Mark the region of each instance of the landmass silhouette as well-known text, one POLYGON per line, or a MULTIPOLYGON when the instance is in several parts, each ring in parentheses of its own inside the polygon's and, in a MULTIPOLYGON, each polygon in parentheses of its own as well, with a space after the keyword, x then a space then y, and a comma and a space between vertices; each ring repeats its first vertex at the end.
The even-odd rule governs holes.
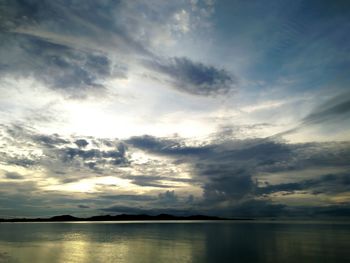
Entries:
POLYGON ((184 216, 176 216, 168 214, 150 215, 142 214, 138 215, 126 214, 121 214, 119 215, 103 215, 95 216, 84 218, 77 217, 70 215, 63 215, 55 216, 48 218, 6 218, 0 219, 0 222, 70 222, 89 221, 93 222, 100 221, 163 221, 180 220, 184 221, 191 220, 209 220, 207 221, 214 220, 253 220, 250 218, 225 218, 213 216, 198 215, 184 216))

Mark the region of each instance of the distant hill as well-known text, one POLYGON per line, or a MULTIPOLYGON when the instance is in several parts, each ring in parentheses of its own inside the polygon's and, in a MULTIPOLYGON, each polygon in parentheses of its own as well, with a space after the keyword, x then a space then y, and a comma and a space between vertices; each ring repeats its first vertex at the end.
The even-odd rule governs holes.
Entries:
POLYGON ((106 215, 94 216, 86 218, 80 218, 69 215, 62 215, 56 216, 49 218, 22 218, 4 219, 0 219, 0 222, 64 222, 85 221, 89 221, 93 222, 98 221, 159 221, 180 220, 184 221, 189 220, 252 220, 247 218, 224 218, 212 216, 199 215, 183 216, 177 216, 166 214, 160 214, 155 216, 140 214, 142 215, 134 215, 122 214, 120 215, 106 215))

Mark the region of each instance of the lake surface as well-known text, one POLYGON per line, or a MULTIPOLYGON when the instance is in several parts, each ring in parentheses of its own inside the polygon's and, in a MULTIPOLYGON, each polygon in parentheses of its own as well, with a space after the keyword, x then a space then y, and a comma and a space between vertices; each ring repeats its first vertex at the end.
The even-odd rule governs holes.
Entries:
POLYGON ((235 221, 233 222, 140 222, 118 223, 101 222, 95 223, 0 223, 0 262, 36 263, 105 262, 131 263, 140 262, 145 263, 202 262, 219 263, 270 262, 297 263, 304 262, 311 263, 334 262, 339 263, 350 262, 350 224, 345 223, 295 222, 269 222, 235 221))

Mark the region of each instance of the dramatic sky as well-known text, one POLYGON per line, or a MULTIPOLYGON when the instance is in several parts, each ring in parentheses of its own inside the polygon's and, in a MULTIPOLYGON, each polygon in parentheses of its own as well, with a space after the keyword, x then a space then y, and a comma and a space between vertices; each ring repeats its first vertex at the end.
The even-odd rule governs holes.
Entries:
POLYGON ((319 0, 281 0, 271 1, 215 0, 0 0, 0 217, 48 216, 67 213, 80 216, 103 214, 136 213, 206 214, 228 216, 350 216, 350 4, 348 0, 323 1, 319 0))

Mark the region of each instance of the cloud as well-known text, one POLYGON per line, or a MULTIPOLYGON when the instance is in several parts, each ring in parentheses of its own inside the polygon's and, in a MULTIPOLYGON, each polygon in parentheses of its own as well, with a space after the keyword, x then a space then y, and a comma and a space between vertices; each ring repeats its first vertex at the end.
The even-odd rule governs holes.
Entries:
POLYGON ((237 78, 227 71, 223 69, 219 69, 213 66, 209 66, 201 63, 191 61, 191 60, 185 57, 176 57, 166 60, 155 60, 147 62, 146 65, 152 69, 165 75, 170 79, 170 83, 177 89, 183 92, 188 93, 193 95, 208 96, 223 95, 235 90, 237 87, 237 78))
POLYGON ((157 196, 159 197, 159 201, 162 203, 168 204, 175 203, 179 200, 178 199, 177 195, 176 195, 174 190, 172 191, 167 190, 167 191, 163 192, 165 193, 161 193, 157 196))
POLYGON ((24 77, 32 77, 39 81, 44 83, 49 87, 53 89, 68 93, 76 98, 85 96, 88 92, 95 91, 104 92, 104 81, 113 76, 126 77, 124 72, 116 73, 111 61, 105 54, 97 52, 89 52, 89 53, 65 46, 60 44, 52 43, 33 37, 15 34, 5 33, 3 42, 0 50, 3 58, 1 62, 2 74, 24 77))
POLYGON ((345 218, 349 217, 350 213, 350 208, 348 204, 344 204, 321 206, 289 206, 281 204, 274 204, 270 202, 262 201, 250 201, 245 203, 233 210, 234 214, 240 217, 273 217, 296 218, 308 218, 312 219, 323 218, 345 218))
POLYGON ((24 179, 24 177, 18 173, 14 172, 6 172, 5 175, 6 179, 19 180, 24 179))
MULTIPOLYGON (((61 0, 53 2, 47 1, 16 0, 14 1, 6 1, 6 12, 3 13, 4 29, 8 32, 14 32, 40 39, 49 43, 53 43, 63 45, 71 48, 75 47, 79 50, 98 49, 99 46, 103 50, 113 45, 118 45, 118 51, 130 52, 130 50, 136 53, 144 53, 147 51, 129 35, 125 25, 116 20, 116 15, 120 15, 125 18, 122 14, 126 7, 125 2, 109 0, 101 2, 91 1, 73 1, 61 0)), ((132 16, 136 16, 135 12, 132 16)))
POLYGON ((342 167, 346 169, 350 152, 350 145, 346 143, 320 143, 288 144, 284 142, 270 139, 220 140, 204 143, 198 146, 189 146, 183 143, 180 139, 160 138, 149 136, 139 136, 127 140, 128 144, 153 154, 173 158, 177 164, 187 163, 192 166, 193 180, 200 182, 203 192, 202 200, 196 204, 197 209, 202 210, 206 207, 214 210, 218 207, 223 207, 221 213, 229 213, 238 215, 249 214, 269 215, 287 213, 285 204, 275 205, 266 200, 262 202, 259 198, 269 199, 270 194, 284 192, 308 191, 312 196, 322 193, 331 195, 345 193, 350 190, 348 185, 347 174, 329 174, 302 181, 297 178, 288 183, 260 185, 260 174, 285 172, 298 173, 308 169, 314 168, 322 170, 326 167, 342 167), (262 213, 253 213, 254 208, 262 213))
POLYGON ((138 176, 136 177, 132 177, 134 178, 131 182, 136 185, 144 187, 149 187, 164 188, 175 187, 161 182, 162 179, 159 176, 158 179, 152 178, 152 176, 138 176))
POLYGON ((209 154, 213 154, 216 146, 215 140, 213 141, 208 141, 204 142, 200 145, 192 146, 192 144, 187 142, 181 138, 177 137, 157 137, 149 135, 145 135, 141 136, 134 136, 129 139, 125 140, 126 143, 132 146, 145 151, 156 154, 173 156, 178 157, 175 155, 182 156, 188 155, 191 156, 197 156, 209 154))
POLYGON ((3 146, 10 150, 4 151, 0 151, 0 161, 6 163, 6 165, 12 165, 32 169, 40 168, 45 170, 48 176, 59 178, 62 183, 69 183, 80 180, 83 177, 88 177, 92 174, 101 174, 107 169, 113 170, 113 168, 130 166, 130 162, 126 146, 121 141, 115 140, 98 140, 94 138, 89 138, 90 143, 88 148, 81 146, 86 144, 87 140, 82 138, 78 139, 74 137, 63 137, 56 134, 46 135, 37 132, 36 130, 14 125, 3 126, 1 136, 3 142, 3 146), (82 170, 86 174, 81 174, 82 170), (77 141, 80 146, 77 145, 77 141))
POLYGON ((156 196, 146 195, 101 195, 100 198, 116 201, 134 201, 141 202, 154 201, 158 200, 156 196))
POLYGON ((342 205, 333 205, 325 207, 320 207, 316 208, 312 211, 313 215, 318 216, 325 217, 323 216, 332 217, 349 217, 350 215, 350 207, 348 204, 344 204, 342 205))
POLYGON ((336 124, 343 129, 347 127, 343 127, 350 117, 350 100, 348 99, 350 95, 348 92, 346 92, 331 98, 327 100, 323 103, 315 107, 309 114, 302 118, 299 124, 295 127, 286 131, 274 135, 274 137, 282 136, 298 132, 307 127, 317 125, 332 125, 336 124))
POLYGON ((134 137, 127 141, 129 144, 152 153, 174 157, 180 162, 187 162, 192 164, 195 173, 205 181, 204 190, 204 197, 208 199, 223 200, 227 200, 227 198, 240 199, 254 190, 254 183, 252 180, 252 175, 255 167, 259 166, 259 164, 272 163, 276 162, 284 158, 288 158, 290 154, 290 150, 288 146, 273 141, 255 140, 250 140, 234 142, 228 141, 198 146, 186 146, 175 140, 165 139, 160 139, 149 136, 144 136, 140 137, 134 137))
POLYGON ((37 183, 33 181, 25 181, 17 179, 17 180, 8 181, 8 182, 1 182, 2 188, 0 191, 0 195, 2 195, 5 193, 10 194, 8 195, 17 194, 22 195, 29 194, 33 194, 37 191, 39 190, 37 183))
MULTIPOLYGON (((169 184, 170 182, 173 183, 196 183, 196 181, 192 179, 188 178, 180 178, 175 176, 163 175, 159 171, 155 170, 154 173, 158 175, 123 175, 122 178, 129 179, 134 184, 140 186, 146 186, 160 188, 176 188, 180 186, 178 186, 173 184, 169 184)), ((154 167, 150 167, 153 168, 154 170, 154 167)))
POLYGON ((84 139, 79 139, 74 142, 79 148, 84 148, 89 144, 88 141, 87 141, 84 139))
POLYGON ((325 122, 332 122, 345 120, 350 118, 350 99, 349 101, 350 93, 345 93, 332 98, 317 107, 308 115, 302 120, 302 125, 321 124, 325 122))
POLYGON ((350 191, 350 182, 349 173, 342 173, 338 174, 329 174, 323 175, 313 179, 304 180, 292 183, 286 183, 270 185, 269 184, 265 187, 261 187, 256 190, 258 194, 267 194, 279 192, 292 193, 296 191, 304 191, 306 190, 316 195, 319 194, 336 194, 345 193, 350 191))
POLYGON ((46 135, 40 134, 38 135, 34 135, 32 136, 32 140, 44 146, 49 147, 54 147, 62 145, 67 144, 70 142, 58 136, 60 135, 55 134, 51 135, 46 135))
MULTIPOLYGON (((113 176, 132 184, 136 187, 153 187, 153 190, 142 195, 133 190, 123 194, 117 193, 118 185, 96 185, 104 194, 97 193, 74 205, 86 204, 92 207, 105 207, 103 211, 139 213, 144 212, 168 212, 181 213, 186 210, 209 214, 220 214, 230 216, 256 216, 289 215, 294 207, 287 202, 276 203, 276 196, 299 194, 301 191, 311 197, 328 196, 342 196, 350 191, 348 176, 348 161, 350 157, 350 144, 345 142, 293 144, 270 139, 215 139, 204 141, 200 144, 177 137, 160 138, 148 135, 131 137, 125 140, 111 140, 92 138, 62 137, 54 134, 45 136, 22 127, 12 126, 3 131, 3 141, 10 149, 18 147, 22 153, 8 151, 0 155, 2 164, 19 166, 34 170, 41 169, 46 171, 45 177, 53 177, 59 180, 60 184, 68 184, 92 177, 113 176), (149 160, 140 162, 132 156, 134 152, 140 154, 141 150, 149 160), (274 181, 275 175, 288 173, 288 180, 281 176, 279 181, 274 181), (305 178, 309 169, 317 170, 317 174, 305 178), (321 172, 332 167, 338 168, 334 172, 326 173, 321 172), (33 156, 31 149, 39 149, 41 154, 33 156), (83 145, 76 144, 80 140, 84 141, 83 145), (305 173, 303 177, 297 175, 305 173)), ((318 208, 305 200, 304 204, 316 212, 318 208)), ((21 178, 7 178, 20 183, 21 178)))
POLYGON ((124 151, 119 151, 118 149, 107 151, 96 149, 83 150, 79 148, 74 148, 69 147, 65 148, 57 149, 57 153, 61 158, 64 162, 72 162, 73 160, 78 158, 84 160, 84 161, 89 160, 94 160, 98 161, 103 162, 108 160, 111 163, 115 165, 128 165, 129 161, 128 161, 124 151))
POLYGON ((159 52, 160 43, 175 42, 183 34, 207 24, 208 19, 213 11, 213 4, 202 3, 200 8, 191 8, 191 4, 184 2, 165 3, 156 0, 149 3, 142 1, 115 1, 109 0, 100 2, 90 1, 43 1, 15 0, 6 2, 6 11, 2 11, 0 15, 2 23, 0 30, 2 41, 0 45, 0 68, 3 75, 15 77, 31 77, 43 83, 51 89, 68 94, 68 98, 84 99, 90 95, 99 95, 107 93, 106 83, 110 80, 117 78, 121 79, 129 77, 129 73, 134 67, 149 71, 153 78, 167 79, 166 82, 178 90, 192 95, 207 96, 223 95, 237 88, 237 78, 226 70, 194 61, 185 57, 178 57, 168 58, 159 52))
POLYGON ((250 174, 247 174, 247 171, 243 170, 239 171, 232 169, 232 167, 225 167, 223 166, 212 171, 209 167, 206 167, 200 171, 201 175, 205 175, 209 178, 209 182, 204 185, 204 194, 203 196, 206 202, 213 203, 229 201, 235 200, 239 200, 243 198, 248 194, 252 192, 255 186, 250 174))
POLYGON ((186 146, 180 141, 171 139, 163 138, 158 138, 153 136, 147 135, 141 136, 134 136, 126 140, 125 142, 135 147, 149 152, 160 153, 170 155, 184 155, 199 154, 202 152, 210 151, 210 147, 196 147, 186 146))
POLYGON ((78 205, 78 208, 87 209, 91 208, 89 207, 91 206, 83 205, 78 205))
POLYGON ((7 74, 25 77, 30 76, 44 83, 50 88, 68 93, 75 98, 83 98, 90 92, 101 93, 105 92, 104 81, 110 78, 126 78, 126 69, 124 65, 112 62, 107 51, 106 45, 101 45, 100 39, 104 39, 109 47, 119 43, 118 50, 129 49, 134 46, 133 52, 143 48, 137 46, 132 39, 128 38, 127 34, 114 24, 114 11, 119 5, 118 1, 106 1, 98 4, 92 1, 79 1, 75 2, 62 0, 54 3, 50 1, 16 1, 5 1, 6 10, 1 13, 3 27, 0 30, 1 37, 0 52, 2 58, 0 66, 2 74, 7 74))

